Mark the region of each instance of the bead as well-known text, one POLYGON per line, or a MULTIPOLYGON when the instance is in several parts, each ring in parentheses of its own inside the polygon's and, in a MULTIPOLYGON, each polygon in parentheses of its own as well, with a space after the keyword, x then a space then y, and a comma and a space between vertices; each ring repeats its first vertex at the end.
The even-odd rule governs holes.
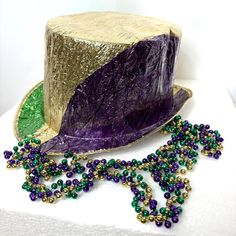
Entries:
POLYGON ((148 206, 149 202, 148 200, 144 200, 143 204, 146 206, 148 206))
POLYGON ((69 190, 66 188, 64 188, 63 191, 64 193, 68 193, 69 190))
POLYGON ((170 228, 171 226, 171 222, 169 221, 165 221, 165 226, 166 228, 170 228))
POLYGON ((152 191, 153 190, 149 187, 147 187, 146 190, 147 193, 151 193, 152 191))
POLYGON ((187 188, 185 188, 187 192, 189 192, 193 189, 189 186, 189 185, 185 187, 187 188))
POLYGON ((177 176, 176 180, 178 181, 176 182, 182 182, 182 177, 181 176, 177 176))
POLYGON ((163 216, 166 212, 166 208, 162 207, 161 209, 160 207, 160 212, 163 216))
POLYGON ((58 192, 57 194, 56 192, 56 197, 58 198, 62 197, 62 193, 58 192))
POLYGON ((149 216, 149 211, 145 210, 143 212, 143 216, 149 216))
POLYGON ((138 220, 141 220, 142 218, 142 214, 138 214, 137 217, 138 220))
POLYGON ((43 197, 42 200, 44 202, 46 202, 48 200, 47 197, 43 197))
POLYGON ((184 202, 184 198, 180 197, 179 198, 178 196, 177 201, 179 204, 183 204, 184 202))
POLYGON ((163 216, 161 215, 157 215, 156 219, 158 220, 156 221, 162 221, 163 220, 163 216))
POLYGON ((141 219, 141 223, 146 223, 147 221, 145 217, 142 217, 141 219))
POLYGON ((152 222, 156 219, 155 218, 153 215, 149 215, 149 218, 148 218, 150 222, 152 222))
POLYGON ((144 182, 141 183, 141 188, 145 189, 147 186, 148 185, 144 182))
POLYGON ((138 181, 142 181, 143 180, 143 176, 142 175, 138 175, 137 178, 138 181))
POLYGON ((134 201, 130 204, 134 207, 136 207, 138 204, 138 202, 136 201, 134 201))
POLYGON ((23 142, 21 141, 19 141, 18 144, 18 146, 21 146, 19 147, 23 146, 23 142))
POLYGON ((170 199, 168 199, 166 203, 167 206, 171 206, 173 203, 174 202, 170 199))
POLYGON ((172 217, 172 222, 174 223, 178 223, 179 220, 177 216, 173 216, 175 217, 172 217))
POLYGON ((187 199, 188 197, 188 192, 184 192, 182 195, 184 199, 187 199))
POLYGON ((76 199, 78 196, 78 194, 74 192, 71 194, 71 195, 73 199, 76 199))
POLYGON ((170 198, 170 193, 168 192, 167 191, 164 195, 165 198, 168 199, 170 198))
POLYGON ((188 165, 187 168, 188 170, 192 170, 193 168, 193 166, 192 165, 188 165))
POLYGON ((56 189, 57 188, 57 184, 55 183, 54 182, 51 186, 52 189, 56 189))
POLYGON ((188 178, 184 178, 184 183, 187 184, 190 182, 188 178))
POLYGON ((17 147, 19 146, 14 146, 13 149, 16 153, 17 152, 19 148, 17 147))
POLYGON ((62 186, 63 184, 63 180, 59 179, 57 182, 58 187, 59 186, 62 186))
POLYGON ((161 227, 163 223, 162 221, 156 221, 155 223, 157 227, 161 227))
POLYGON ((175 193, 176 196, 180 196, 181 195, 181 191, 180 190, 176 190, 175 193))
POLYGON ((55 198, 51 197, 48 198, 49 203, 51 203, 51 204, 55 202, 55 198))
POLYGON ((136 206, 135 209, 136 212, 139 213, 141 212, 141 207, 140 206, 136 206))

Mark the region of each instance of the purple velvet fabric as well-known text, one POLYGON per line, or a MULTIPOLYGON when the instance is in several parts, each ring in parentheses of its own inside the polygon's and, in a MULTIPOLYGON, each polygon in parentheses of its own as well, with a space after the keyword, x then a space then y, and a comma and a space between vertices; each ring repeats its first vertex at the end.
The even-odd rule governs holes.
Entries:
POLYGON ((77 153, 83 153, 105 149, 109 149, 124 146, 138 139, 162 125, 177 113, 189 96, 185 90, 180 90, 173 98, 173 73, 179 42, 177 37, 169 35, 160 35, 148 40, 141 41, 119 54, 108 63, 99 69, 90 76, 81 84, 77 88, 69 103, 66 111, 63 117, 60 131, 58 135, 42 145, 42 150, 56 153, 70 150, 77 153))

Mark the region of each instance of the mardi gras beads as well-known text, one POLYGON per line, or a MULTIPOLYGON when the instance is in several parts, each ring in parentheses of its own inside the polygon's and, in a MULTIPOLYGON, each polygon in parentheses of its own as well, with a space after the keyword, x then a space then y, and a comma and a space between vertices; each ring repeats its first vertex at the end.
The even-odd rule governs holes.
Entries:
POLYGON ((41 151, 40 147, 41 141, 35 138, 26 138, 19 142, 17 146, 13 147, 13 151, 5 151, 4 156, 7 160, 7 168, 16 168, 21 167, 25 169, 26 179, 22 186, 25 191, 29 192, 29 196, 32 201, 40 200, 44 202, 52 203, 64 198, 76 199, 79 194, 90 192, 97 182, 103 180, 112 182, 129 188, 133 195, 131 205, 133 209, 137 214, 137 219, 143 223, 150 222, 154 222, 159 227, 163 225, 167 228, 171 227, 173 223, 178 223, 182 210, 182 206, 188 197, 191 190, 190 182, 188 178, 182 177, 187 171, 192 170, 198 159, 199 151, 208 157, 218 159, 221 153, 223 139, 218 131, 210 129, 210 125, 192 125, 186 120, 182 120, 180 116, 177 116, 162 128, 162 134, 171 134, 171 139, 164 145, 151 154, 141 160, 134 159, 130 160, 98 159, 89 159, 84 155, 76 155, 68 150, 61 161, 57 162, 48 156, 47 153, 41 151), (159 202, 153 198, 153 191, 142 174, 142 172, 148 172, 155 183, 159 184, 166 202, 164 206, 160 206, 159 202), (53 181, 50 185, 45 183, 50 180, 53 181), (66 179, 62 179, 63 175, 66 179), (77 176, 81 176, 80 180, 77 176))

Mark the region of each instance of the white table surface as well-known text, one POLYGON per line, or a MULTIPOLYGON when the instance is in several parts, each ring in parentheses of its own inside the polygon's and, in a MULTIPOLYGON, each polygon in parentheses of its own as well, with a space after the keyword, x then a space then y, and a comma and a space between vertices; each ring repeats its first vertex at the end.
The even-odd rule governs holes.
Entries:
MULTIPOLYGON (((223 154, 219 160, 211 159, 201 156, 193 171, 188 174, 193 189, 188 200, 183 206, 184 212, 180 218, 180 222, 174 225, 171 229, 159 228, 152 223, 142 224, 136 219, 136 214, 131 206, 132 195, 130 190, 114 183, 106 182, 99 183, 90 193, 81 194, 77 200, 63 200, 51 205, 40 202, 31 202, 27 193, 20 188, 24 180, 23 170, 6 170, 6 160, 1 155, 0 162, 0 235, 99 235, 145 235, 218 236, 225 236, 236 235, 236 148, 235 136, 236 132, 236 110, 226 90, 223 86, 215 84, 206 84, 202 81, 180 80, 176 84, 184 85, 193 90, 193 97, 185 106, 180 113, 183 117, 193 123, 209 123, 213 129, 219 130, 225 140, 223 154)), ((154 151, 170 137, 156 133, 133 145, 131 148, 93 155, 100 158, 141 159, 154 151)), ((0 154, 6 149, 10 150, 16 143, 12 127, 16 106, 0 118, 0 154)), ((157 186, 154 191, 158 197, 160 190, 157 186)))

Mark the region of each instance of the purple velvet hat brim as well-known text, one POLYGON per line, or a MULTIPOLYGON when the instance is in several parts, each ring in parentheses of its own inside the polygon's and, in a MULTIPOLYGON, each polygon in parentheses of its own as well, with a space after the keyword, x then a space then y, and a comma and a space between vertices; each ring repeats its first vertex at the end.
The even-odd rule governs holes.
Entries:
POLYGON ((188 89, 179 89, 174 95, 173 88, 173 74, 176 57, 179 45, 179 41, 178 37, 170 35, 161 35, 150 39, 141 41, 119 54, 108 63, 95 72, 76 88, 75 92, 70 101, 63 117, 59 134, 42 145, 42 150, 52 153, 62 153, 69 150, 78 153, 91 153, 125 146, 139 139, 145 135, 159 129, 177 113, 182 107, 191 94, 188 89))

